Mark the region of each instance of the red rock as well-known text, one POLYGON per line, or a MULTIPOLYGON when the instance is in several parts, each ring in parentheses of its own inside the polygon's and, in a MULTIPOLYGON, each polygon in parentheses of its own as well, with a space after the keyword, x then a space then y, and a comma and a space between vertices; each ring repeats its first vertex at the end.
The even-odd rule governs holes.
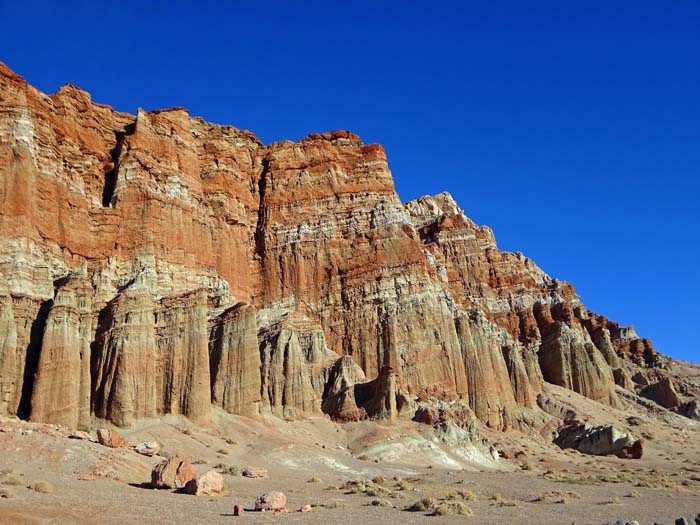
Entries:
POLYGON ((112 429, 101 428, 97 430, 97 437, 100 444, 107 447, 114 448, 119 448, 127 443, 122 439, 117 431, 112 429))
POLYGON ((438 409, 434 407, 419 407, 416 412, 413 418, 414 421, 432 426, 437 425, 440 421, 440 413, 438 409))
POLYGON ((197 477, 189 461, 175 456, 174 457, 164 460, 153 467, 151 475, 151 484, 153 488, 166 489, 179 489, 183 488, 192 480, 197 477))

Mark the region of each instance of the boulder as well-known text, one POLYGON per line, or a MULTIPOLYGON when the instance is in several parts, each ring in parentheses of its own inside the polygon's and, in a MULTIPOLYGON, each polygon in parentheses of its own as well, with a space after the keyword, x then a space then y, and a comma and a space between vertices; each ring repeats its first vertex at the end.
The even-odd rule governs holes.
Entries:
POLYGON ((643 452, 643 441, 635 439, 631 434, 620 432, 611 425, 592 426, 581 422, 574 422, 562 428, 553 442, 562 448, 572 448, 586 454, 597 455, 615 455, 621 458, 632 459, 641 459, 643 452))
POLYGON ((239 504, 235 504, 233 510, 233 515, 236 516, 241 516, 244 514, 244 510, 243 506, 239 504))
POLYGON ((187 494, 199 496, 219 496, 223 491, 223 478, 216 470, 210 470, 204 474, 189 481, 185 487, 185 491, 187 494))
POLYGON ((151 475, 151 484, 153 488, 178 489, 184 488, 196 475, 189 460, 175 456, 159 463, 153 467, 151 475))
POLYGON ((268 478, 268 473, 267 469, 260 467, 246 467, 241 471, 242 476, 250 478, 268 478))
POLYGON ((448 402, 432 400, 429 404, 422 404, 416 411, 413 418, 414 421, 435 427, 442 426, 449 423, 469 432, 476 434, 479 426, 477 417, 467 403, 462 401, 448 402))
POLYGON ((678 413, 688 418, 700 421, 700 399, 694 399, 681 405, 678 409, 678 413))
POLYGON ((632 375, 632 379, 634 383, 643 387, 650 385, 650 383, 647 377, 644 372, 640 371, 639 371, 632 375))
POLYGON ((276 491, 270 491, 257 498, 255 502, 255 510, 259 511, 263 511, 286 512, 287 497, 284 493, 276 491))
POLYGON ((106 447, 113 448, 118 448, 126 443, 120 436, 116 430, 101 428, 97 430, 97 436, 99 443, 106 447))
POLYGON ((655 402, 661 406, 668 409, 677 407, 681 404, 681 400, 670 378, 667 377, 642 389, 640 393, 643 396, 655 402))
POLYGON ((144 442, 137 444, 134 448, 135 451, 140 454, 146 456, 151 457, 158 454, 160 451, 160 446, 157 442, 153 441, 144 442))
POLYGON ((440 421, 440 414, 439 410, 435 407, 421 406, 416 411, 412 421, 414 421, 432 426, 437 425, 440 421))
POLYGON ((304 513, 311 512, 312 508, 311 505, 307 504, 300 508, 299 512, 304 513))

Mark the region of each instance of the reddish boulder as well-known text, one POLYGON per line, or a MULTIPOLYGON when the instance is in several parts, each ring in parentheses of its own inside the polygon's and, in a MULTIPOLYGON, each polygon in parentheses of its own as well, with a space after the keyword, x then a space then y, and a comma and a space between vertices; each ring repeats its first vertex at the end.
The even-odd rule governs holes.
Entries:
POLYGON ((433 407, 419 407, 414 415, 413 420, 414 421, 432 426, 437 425, 440 421, 440 412, 437 408, 433 407))
POLYGON ((106 447, 113 448, 118 448, 126 443, 121 437, 117 431, 110 429, 102 428, 97 430, 97 436, 99 443, 106 447))
POLYGON ((267 469, 260 467, 246 467, 241 471, 242 476, 250 478, 268 478, 268 473, 267 469))
POLYGON ((184 488, 196 475, 189 461, 175 456, 161 462, 153 467, 151 475, 151 484, 153 488, 178 489, 184 488))

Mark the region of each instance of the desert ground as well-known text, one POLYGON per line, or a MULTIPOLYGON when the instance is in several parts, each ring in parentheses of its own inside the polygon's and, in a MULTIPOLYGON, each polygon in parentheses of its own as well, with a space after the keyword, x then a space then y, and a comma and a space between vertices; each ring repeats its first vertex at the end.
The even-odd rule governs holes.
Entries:
POLYGON ((603 406, 563 389, 547 385, 549 396, 576 406, 579 417, 601 423, 610 423, 645 439, 644 458, 637 460, 585 455, 573 450, 563 450, 532 430, 505 433, 483 429, 480 434, 501 452, 497 462, 469 442, 445 442, 432 427, 409 421, 387 424, 368 421, 338 425, 322 417, 289 422, 278 418, 248 419, 219 412, 210 427, 193 427, 187 420, 175 417, 146 421, 120 434, 132 445, 144 441, 157 441, 167 453, 189 458, 198 474, 214 468, 224 474, 225 492, 220 497, 197 496, 150 488, 150 471, 163 457, 144 457, 127 446, 113 449, 61 427, 4 418, 0 430, 0 522, 9 524, 32 523, 212 523, 250 522, 271 523, 490 523, 599 524, 637 520, 640 524, 671 523, 683 516, 692 524, 700 511, 700 425, 654 406, 640 412, 638 401, 624 398, 634 413, 603 406), (288 513, 253 512, 254 499, 269 490, 283 491, 288 499, 288 513), (269 472, 266 478, 241 477, 241 467, 263 467, 269 472), (247 510, 241 517, 233 517, 233 504, 240 504, 247 510), (311 512, 298 512, 303 505, 311 505, 311 512))

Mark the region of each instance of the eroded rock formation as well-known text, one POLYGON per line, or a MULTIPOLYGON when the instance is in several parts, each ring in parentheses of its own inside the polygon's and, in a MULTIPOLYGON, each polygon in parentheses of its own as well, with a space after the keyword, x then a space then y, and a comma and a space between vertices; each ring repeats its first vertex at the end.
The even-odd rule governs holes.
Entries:
POLYGON ((616 405, 615 383, 631 389, 629 378, 638 368, 653 366, 659 358, 648 340, 584 308, 570 285, 549 277, 522 254, 499 251, 490 229, 473 224, 447 193, 402 204, 395 191, 384 150, 346 131, 310 135, 300 141, 263 145, 251 132, 205 122, 181 108, 126 114, 93 102, 87 93, 70 84, 46 96, 0 63, 0 412, 76 427, 89 427, 91 415, 121 425, 163 414, 182 414, 200 424, 210 420, 211 404, 236 414, 298 417, 326 413, 339 420, 413 416, 414 399, 461 400, 485 424, 498 429, 517 426, 523 409, 535 409, 543 381, 552 382, 604 403, 616 405))

